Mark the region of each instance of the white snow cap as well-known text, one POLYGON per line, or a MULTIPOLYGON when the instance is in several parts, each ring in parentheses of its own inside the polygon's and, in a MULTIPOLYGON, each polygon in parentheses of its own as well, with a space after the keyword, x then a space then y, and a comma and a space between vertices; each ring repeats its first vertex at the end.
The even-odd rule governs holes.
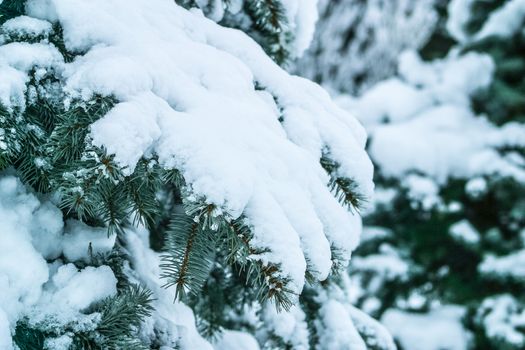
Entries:
POLYGON ((446 27, 448 31, 454 38, 460 42, 467 42, 471 40, 480 40, 491 36, 508 37, 518 32, 523 27, 523 23, 525 19, 525 0, 511 0, 506 2, 492 12, 479 31, 472 35, 466 33, 465 28, 471 16, 471 7, 474 3, 474 0, 452 0, 448 6, 449 17, 447 21, 446 27))
POLYGON ((463 350, 468 348, 469 334, 464 328, 461 323, 461 319, 465 312, 464 308, 456 305, 444 305, 426 314, 411 313, 395 309, 388 310, 383 316, 381 321, 405 349, 410 350, 438 350, 442 349, 457 350, 463 350))
POLYGON ((73 264, 62 265, 59 259, 49 266, 44 259, 54 259, 61 255, 63 250, 88 248, 91 232, 82 225, 70 230, 75 239, 63 244, 63 221, 61 211, 49 201, 42 202, 25 188, 21 181, 11 175, 1 174, 0 179, 0 349, 12 350, 11 333, 20 317, 27 316, 35 322, 50 316, 60 325, 89 316, 79 314, 80 310, 84 309, 93 303, 116 293, 116 279, 112 271, 108 266, 90 267, 79 271, 73 264))
POLYGON ((415 52, 406 52, 400 58, 399 70, 401 76, 378 84, 358 99, 343 101, 346 107, 362 117, 363 122, 371 132, 370 154, 385 175, 399 178, 411 172, 419 173, 441 185, 451 178, 469 178, 491 175, 514 178, 517 182, 525 182, 525 171, 519 166, 520 156, 502 156, 497 150, 506 146, 522 146, 525 141, 525 128, 522 123, 510 122, 500 127, 490 122, 484 115, 477 116, 471 110, 470 99, 473 94, 489 85, 492 79, 494 64, 489 56, 472 52, 462 55, 452 51, 447 58, 424 63, 415 52))
MULTIPOLYGON (((28 14, 50 21, 56 18, 63 27, 65 43, 69 50, 87 53, 62 66, 67 88, 71 95, 87 98, 96 93, 115 96, 122 102, 90 128, 94 145, 104 146, 119 164, 131 172, 140 158, 157 154, 162 167, 180 169, 196 197, 217 205, 233 217, 245 214, 253 228, 255 248, 269 249, 263 260, 280 266, 295 292, 301 292, 306 268, 319 279, 326 279, 332 266, 330 247, 337 249, 347 261, 358 242, 360 218, 341 207, 327 187, 329 179, 319 162, 324 149, 340 164, 337 175, 353 179, 362 195, 369 197, 373 189, 372 177, 373 167, 365 151, 366 133, 357 120, 332 103, 327 93, 314 83, 287 73, 272 61, 255 42, 242 32, 222 27, 194 12, 185 10, 170 0, 51 0, 28 3, 28 14), (255 85, 265 90, 256 90, 255 85)), ((287 1, 285 6, 299 17, 304 6, 311 7, 316 1, 287 1)), ((25 60, 22 69, 31 64, 31 60, 25 60)), ((56 61, 55 56, 49 56, 49 64, 56 61)))

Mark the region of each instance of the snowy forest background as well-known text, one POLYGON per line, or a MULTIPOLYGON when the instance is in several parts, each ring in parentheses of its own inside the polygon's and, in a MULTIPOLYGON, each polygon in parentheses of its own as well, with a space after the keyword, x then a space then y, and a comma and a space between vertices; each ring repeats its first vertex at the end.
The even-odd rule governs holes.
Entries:
POLYGON ((87 349, 240 349, 413 350, 525 350, 525 0, 17 0, 0 1, 0 350, 87 349))
POLYGON ((368 149, 375 165, 375 197, 372 209, 364 214, 364 229, 360 244, 350 264, 352 303, 381 321, 395 337, 400 349, 520 349, 525 347, 524 275, 525 241, 524 133, 525 105, 525 2, 481 0, 373 1, 320 1, 320 19, 313 44, 295 68, 297 72, 317 81, 327 88, 342 106, 358 117, 369 133, 368 149))

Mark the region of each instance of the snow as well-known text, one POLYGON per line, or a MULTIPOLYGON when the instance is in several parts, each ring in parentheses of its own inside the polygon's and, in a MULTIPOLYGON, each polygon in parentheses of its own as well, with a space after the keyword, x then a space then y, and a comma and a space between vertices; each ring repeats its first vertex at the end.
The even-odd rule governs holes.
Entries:
POLYGON ((111 269, 107 266, 93 267, 89 266, 79 272, 73 264, 68 264, 60 267, 57 272, 53 277, 53 283, 57 289, 52 298, 52 303, 76 310, 83 310, 95 302, 116 294, 116 287, 117 281, 111 269))
POLYGON ((162 287, 164 283, 160 278, 160 255, 149 248, 149 234, 143 227, 131 231, 127 231, 125 239, 130 255, 137 281, 148 287, 153 292, 155 299, 153 303, 154 311, 153 315, 147 319, 141 332, 144 339, 157 339, 161 346, 172 348, 178 345, 181 350, 190 350, 194 349, 213 350, 212 346, 198 334, 193 313, 189 307, 178 301, 173 300, 174 291, 172 287, 166 289, 162 287))
POLYGON ((33 214, 40 204, 36 197, 26 191, 18 179, 11 176, 1 176, 0 181, 0 220, 1 224, 0 233, 0 309, 11 325, 15 323, 21 311, 25 308, 37 302, 40 296, 42 284, 48 280, 48 269, 44 259, 31 244, 30 226, 33 219, 33 214))
MULTIPOLYGON (((397 78, 392 78, 383 81, 375 85, 372 89, 367 91, 358 101, 358 115, 366 120, 367 125, 371 125, 383 123, 393 123, 409 119, 417 113, 428 107, 433 102, 431 96, 428 91, 422 90, 409 85, 397 78)), ((352 101, 347 101, 341 100, 343 107, 346 103, 351 105, 352 101)))
POLYGON ((0 348, 7 350, 9 350, 13 349, 12 345, 9 321, 5 312, 1 309, 0 310, 0 348))
POLYGON ((10 109, 15 106, 25 106, 25 100, 26 84, 29 79, 26 74, 4 64, 4 62, 0 61, 0 75, 2 78, 0 81, 0 103, 4 106, 10 109))
POLYGON ((40 43, 31 44, 23 42, 14 42, 0 46, 0 62, 26 73, 34 67, 36 66, 46 68, 59 64, 62 60, 60 54, 56 48, 50 44, 40 43))
POLYGON ((83 261, 87 263, 91 262, 92 258, 98 255, 110 252, 115 243, 116 235, 107 236, 107 228, 103 227, 95 228, 75 220, 68 220, 66 225, 64 237, 62 237, 63 253, 66 258, 70 261, 83 261))
POLYGON ((475 177, 473 178, 468 180, 468 181, 465 186, 465 190, 468 195, 474 198, 478 198, 486 193, 488 187, 487 182, 484 178, 480 177, 475 177))
POLYGON ((519 31, 522 28, 525 21, 525 0, 512 0, 507 2, 499 8, 491 13, 489 17, 479 32, 475 35, 475 39, 478 40, 492 36, 508 37, 519 31))
POLYGON ((412 313, 394 309, 388 310, 383 316, 381 321, 400 343, 405 350, 439 350, 443 349, 452 350, 467 350, 469 337, 466 331, 462 326, 460 321, 464 314, 464 308, 453 305, 445 305, 437 309, 433 310, 426 314, 412 313))
POLYGON ((482 274, 487 275, 493 278, 504 279, 510 278, 519 281, 525 281, 525 250, 517 250, 519 251, 506 255, 502 256, 486 255, 478 268, 479 272, 482 274))
POLYGON ((427 211, 441 204, 441 199, 439 195, 439 188, 435 182, 428 178, 414 174, 410 174, 402 179, 402 186, 408 190, 407 195, 415 209, 419 204, 423 210, 427 211))
MULTIPOLYGON (((80 270, 72 264, 64 264, 60 259, 48 264, 45 259, 55 259, 62 254, 63 220, 61 211, 49 201, 40 199, 26 189, 15 176, 4 173, 0 175, 0 220, 2 224, 0 230, 0 344, 2 349, 12 349, 11 334, 20 318, 27 317, 29 321, 56 330, 65 327, 92 327, 97 321, 96 315, 83 315, 80 311, 86 309, 92 304, 116 293, 116 279, 112 271, 108 266, 90 267, 80 270)), ((66 244, 70 249, 88 246, 92 229, 84 232, 85 227, 77 227, 77 239, 66 244)), ((64 343, 65 339, 57 339, 54 344, 64 343)))
POLYGON ((294 33, 293 42, 294 44, 293 57, 300 57, 309 46, 314 35, 315 27, 318 18, 317 5, 318 0, 280 0, 285 9, 289 25, 294 33))
POLYGON ((481 40, 492 36, 509 37, 518 32, 523 26, 525 19, 525 0, 510 0, 505 2, 501 2, 499 7, 492 11, 478 32, 470 35, 466 31, 466 27, 470 19, 471 13, 471 7, 474 3, 474 0, 453 0, 448 5, 449 16, 446 26, 448 31, 452 37, 462 43, 481 40))
POLYGON ((49 35, 52 31, 52 27, 50 22, 37 19, 32 17, 24 16, 20 16, 7 21, 0 27, 0 31, 5 35, 9 37, 15 35, 25 35, 34 37, 41 36, 45 36, 49 35))
MULTIPOLYGON (((309 46, 314 34, 316 21, 318 16, 317 9, 317 0, 281 0, 279 2, 282 7, 284 16, 286 19, 286 24, 284 30, 290 34, 286 39, 288 43, 292 58, 300 57, 309 46)), ((240 13, 243 6, 243 0, 196 0, 195 2, 198 8, 192 8, 191 11, 196 14, 204 15, 215 22, 219 22, 224 19, 227 13, 233 15, 234 21, 245 22, 248 20, 240 13)))
POLYGON ((31 224, 30 230, 32 238, 32 243, 36 250, 47 260, 56 259, 62 254, 62 245, 63 223, 62 212, 50 202, 44 202, 35 210, 31 224))
POLYGON ((301 75, 319 82, 331 91, 359 94, 367 88, 395 73, 398 55, 404 50, 421 48, 434 30, 438 17, 434 7, 436 0, 398 0, 394 1, 372 0, 367 1, 357 0, 336 1, 320 0, 318 6, 320 16, 312 44, 302 57, 295 65, 294 70, 301 75))
POLYGON ((461 43, 465 42, 468 38, 468 34, 465 32, 465 28, 470 18, 470 8, 475 0, 453 0, 448 3, 447 12, 448 10, 448 18, 446 24, 446 28, 449 34, 456 40, 461 43))
POLYGON ((267 304, 263 307, 261 320, 264 325, 265 331, 269 331, 273 335, 275 335, 283 339, 283 341, 294 349, 301 350, 305 350, 309 349, 309 337, 306 321, 306 316, 299 306, 293 306, 289 311, 277 312, 274 306, 270 304, 267 304))
POLYGON ((456 240, 460 242, 464 243, 468 245, 477 245, 480 240, 480 235, 478 231, 472 226, 468 220, 464 219, 452 225, 449 230, 450 235, 456 240))
POLYGON ((359 272, 368 271, 373 271, 377 279, 384 280, 391 280, 398 279, 403 280, 407 277, 409 269, 408 263, 401 258, 396 250, 389 245, 385 243, 381 245, 379 254, 370 254, 362 257, 358 256, 353 257, 352 261, 351 270, 361 271, 359 272))
POLYGON ((384 350, 396 350, 397 348, 392 337, 383 325, 352 305, 347 305, 347 309, 359 333, 368 339, 371 339, 367 345, 384 350))
MULTIPOLYGON (((327 278, 332 266, 330 246, 342 252, 342 259, 347 262, 357 243, 361 226, 359 217, 343 209, 328 190, 328 174, 320 167, 319 160, 325 149, 340 165, 337 175, 353 179, 364 196, 369 197, 372 191, 372 165, 365 151, 366 134, 357 120, 332 103, 327 93, 318 86, 304 79, 289 75, 268 58, 256 43, 239 31, 221 27, 193 11, 187 11, 168 0, 139 1, 115 0, 51 0, 46 2, 28 2, 28 14, 44 20, 58 19, 63 27, 66 46, 70 51, 87 52, 68 65, 59 60, 53 47, 45 44, 9 44, 0 48, 0 63, 3 57, 9 65, 24 71, 35 65, 60 69, 71 97, 88 98, 96 93, 116 96, 121 102, 104 117, 91 126, 91 136, 95 145, 104 147, 128 173, 132 172, 139 158, 156 155, 161 166, 181 170, 194 197, 216 205, 231 219, 245 213, 254 232, 254 249, 270 250, 259 257, 265 262, 280 265, 284 275, 291 280, 290 289, 301 292, 306 268, 319 280, 327 278), (255 89, 254 81, 265 90, 266 96, 255 89), (285 122, 279 123, 280 112, 285 122)), ((289 1, 284 5, 305 33, 309 31, 314 1, 289 1)))
POLYGON ((359 335, 353 324, 352 320, 345 309, 344 305, 335 300, 327 300, 322 306, 319 311, 320 317, 321 327, 324 327, 330 331, 321 331, 318 342, 318 349, 322 350, 341 349, 366 350, 366 345, 359 335))
POLYGON ((214 350, 260 350, 259 346, 256 340, 250 335, 246 333, 237 331, 226 330, 221 334, 219 339, 214 345, 214 350))
MULTIPOLYGON (((360 116, 361 120, 370 132, 371 142, 369 150, 381 173, 389 177, 403 178, 407 174, 414 172, 423 175, 438 185, 442 185, 451 178, 471 178, 489 175, 513 178, 520 182, 525 181, 525 173, 519 162, 523 158, 517 155, 518 161, 501 155, 497 150, 509 146, 521 146, 525 137, 525 129, 523 124, 512 122, 500 127, 491 123, 483 116, 475 116, 471 110, 469 99, 472 94, 490 84, 494 65, 489 56, 470 52, 461 56, 454 52, 444 59, 425 63, 414 52, 407 52, 401 56, 399 65, 400 77, 378 84, 357 100, 343 100, 344 107, 360 116), (380 110, 377 106, 383 98, 387 110, 380 110), (417 93, 426 98, 409 97, 417 93), (395 103, 387 102, 394 99, 395 103)), ((421 189, 422 181, 416 181, 414 190, 421 189)), ((432 193, 431 186, 426 180, 425 188, 432 193)), ((427 207, 435 202, 430 195, 427 207)), ((406 179, 404 184, 411 185, 406 179)))
POLYGON ((477 315, 477 322, 482 325, 487 336, 498 343, 506 343, 515 348, 522 348, 525 344, 525 334, 519 331, 525 326, 525 311, 521 309, 517 300, 509 294, 502 294, 485 299, 478 310, 477 315))
POLYGON ((392 236, 392 231, 386 228, 377 226, 364 226, 363 229, 361 236, 361 244, 371 241, 376 240, 381 240, 392 236))

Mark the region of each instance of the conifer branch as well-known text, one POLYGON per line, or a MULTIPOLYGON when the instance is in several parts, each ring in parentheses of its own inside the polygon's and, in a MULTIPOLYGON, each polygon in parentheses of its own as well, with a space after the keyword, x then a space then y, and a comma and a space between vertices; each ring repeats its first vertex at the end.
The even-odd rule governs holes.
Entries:
POLYGON ((244 2, 245 11, 254 22, 256 32, 254 36, 261 44, 269 56, 273 58, 277 63, 281 65, 285 64, 291 55, 288 49, 289 44, 292 40, 292 33, 289 29, 288 20, 286 16, 285 10, 280 0, 248 0, 244 2))
POLYGON ((5 0, 0 3, 0 25, 12 18, 23 15, 25 11, 25 6, 26 0, 5 0))
POLYGON ((328 185, 335 198, 338 200, 341 205, 349 209, 349 210, 354 209, 358 211, 362 208, 363 203, 367 201, 366 197, 359 192, 357 183, 353 180, 346 177, 342 177, 337 174, 337 170, 339 169, 340 165, 325 154, 319 159, 322 166, 330 176, 330 180, 328 185))
POLYGON ((104 349, 112 350, 127 349, 148 349, 136 339, 136 333, 144 319, 150 316, 153 309, 151 304, 153 300, 151 291, 142 287, 135 285, 130 285, 127 289, 121 292, 117 295, 106 299, 100 304, 101 312, 101 320, 96 330, 103 338, 104 349))
POLYGON ((215 239, 209 230, 203 229, 200 223, 184 213, 177 213, 173 218, 166 233, 166 242, 165 253, 161 256, 162 262, 160 266, 163 271, 161 277, 167 280, 164 287, 176 286, 175 298, 178 299, 184 298, 188 292, 195 294, 199 293, 208 276, 211 269, 214 258, 215 248, 215 239))

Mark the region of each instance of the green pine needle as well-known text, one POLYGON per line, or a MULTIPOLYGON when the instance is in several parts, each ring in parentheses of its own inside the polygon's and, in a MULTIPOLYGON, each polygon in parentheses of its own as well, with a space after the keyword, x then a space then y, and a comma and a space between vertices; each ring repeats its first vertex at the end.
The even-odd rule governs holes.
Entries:
POLYGON ((183 299, 188 293, 196 294, 200 292, 211 270, 215 253, 215 234, 209 230, 203 229, 201 225, 191 217, 183 213, 178 213, 173 216, 166 234, 166 241, 165 252, 162 256, 162 260, 161 267, 163 271, 161 278, 166 279, 165 287, 176 286, 175 299, 183 299))

